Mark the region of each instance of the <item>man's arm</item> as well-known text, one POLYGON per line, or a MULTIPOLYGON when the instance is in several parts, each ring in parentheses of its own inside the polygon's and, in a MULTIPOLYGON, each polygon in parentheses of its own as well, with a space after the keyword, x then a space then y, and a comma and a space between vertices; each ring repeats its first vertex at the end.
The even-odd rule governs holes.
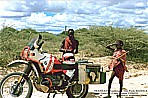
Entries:
POLYGON ((69 37, 66 37, 65 40, 65 49, 69 49, 69 46, 70 42, 69 37))
POLYGON ((111 50, 114 51, 115 49, 111 47, 116 44, 110 44, 106 46, 106 48, 111 50))
POLYGON ((128 70, 126 66, 126 55, 129 51, 126 52, 125 50, 122 55, 117 58, 116 59, 121 62, 122 62, 124 68, 127 73, 128 71, 128 70))

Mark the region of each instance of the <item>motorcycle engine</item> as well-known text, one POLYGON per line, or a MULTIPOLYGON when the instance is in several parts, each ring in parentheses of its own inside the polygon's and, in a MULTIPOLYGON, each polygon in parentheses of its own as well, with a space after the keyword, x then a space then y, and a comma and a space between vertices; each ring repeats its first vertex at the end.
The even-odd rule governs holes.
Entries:
POLYGON ((44 77, 41 83, 44 85, 48 86, 49 88, 49 86, 54 87, 63 87, 67 85, 68 85, 68 83, 65 78, 65 75, 63 74, 58 75, 60 74, 49 74, 51 75, 46 75, 45 78, 44 77))

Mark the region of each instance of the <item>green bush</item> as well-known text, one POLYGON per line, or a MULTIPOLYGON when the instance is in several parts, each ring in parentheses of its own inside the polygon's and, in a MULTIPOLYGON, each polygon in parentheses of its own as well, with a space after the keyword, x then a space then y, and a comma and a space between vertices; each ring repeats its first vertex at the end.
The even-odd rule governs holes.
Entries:
POLYGON ((119 39, 123 40, 123 41, 125 44, 123 48, 127 51, 129 51, 127 58, 129 60, 139 62, 148 62, 148 34, 144 33, 144 31, 143 30, 139 30, 136 28, 130 27, 132 28, 120 28, 118 27, 114 28, 110 26, 102 27, 104 26, 93 26, 86 30, 81 32, 81 29, 77 31, 79 31, 79 38, 81 42, 80 51, 81 49, 85 51, 85 50, 89 50, 90 53, 94 52, 93 53, 94 55, 101 56, 112 55, 112 52, 111 52, 104 48, 109 44, 112 43, 119 39))
MULTIPOLYGON (((75 30, 75 36, 79 41, 79 53, 85 53, 86 55, 87 56, 96 57, 112 55, 112 52, 106 49, 106 45, 115 42, 115 40, 120 39, 124 41, 125 45, 123 48, 128 51, 129 51, 127 58, 129 60, 139 62, 148 62, 148 34, 144 33, 144 31, 143 30, 139 30, 135 28, 131 27, 132 28, 121 28, 117 27, 115 28, 111 26, 92 26, 87 29, 85 28, 75 30)), ((0 65, 5 65, 11 61, 15 59, 18 59, 19 55, 22 50, 23 47, 33 38, 38 36, 38 34, 41 34, 45 43, 43 46, 43 50, 45 50, 49 52, 50 53, 57 54, 58 51, 59 53, 59 48, 61 44, 61 43, 66 36, 64 30, 61 34, 57 35, 45 32, 38 32, 30 28, 28 29, 23 29, 19 31, 13 28, 9 27, 6 27, 0 30, 0 65)))

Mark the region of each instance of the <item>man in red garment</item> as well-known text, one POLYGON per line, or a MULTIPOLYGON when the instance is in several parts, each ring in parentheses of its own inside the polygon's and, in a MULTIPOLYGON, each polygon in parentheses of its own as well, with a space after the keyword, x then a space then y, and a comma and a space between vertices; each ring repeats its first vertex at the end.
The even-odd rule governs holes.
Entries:
POLYGON ((68 37, 65 38, 65 42, 64 49, 70 51, 74 53, 77 53, 78 51, 78 42, 74 37, 74 30, 73 29, 69 29, 68 32, 68 37))
POLYGON ((62 61, 70 61, 75 62, 75 59, 74 54, 78 53, 78 46, 79 44, 78 39, 77 41, 74 37, 74 30, 73 29, 69 29, 68 32, 68 36, 64 39, 62 43, 61 50, 59 51, 63 52, 62 61))
POLYGON ((121 40, 117 40, 116 43, 112 44, 109 44, 106 48, 110 49, 110 50, 114 51, 112 59, 112 61, 109 66, 109 69, 113 69, 113 71, 109 80, 108 89, 108 98, 110 98, 110 91, 112 82, 115 76, 119 79, 120 88, 119 93, 119 98, 121 98, 121 94, 123 85, 123 78, 125 70, 127 73, 128 71, 126 65, 125 67, 126 57, 126 53, 128 53, 124 50, 122 50, 123 42, 121 40), (112 46, 114 46, 115 44, 116 48, 117 49, 112 48, 112 46))

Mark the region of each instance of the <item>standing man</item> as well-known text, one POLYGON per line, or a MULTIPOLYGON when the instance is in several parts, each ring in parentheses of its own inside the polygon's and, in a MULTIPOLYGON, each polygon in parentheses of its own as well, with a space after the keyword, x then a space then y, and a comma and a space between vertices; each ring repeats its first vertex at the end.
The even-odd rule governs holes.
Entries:
POLYGON ((72 52, 75 54, 78 52, 78 42, 74 37, 74 30, 73 29, 69 29, 68 32, 68 37, 65 38, 65 44, 64 49, 72 52))
POLYGON ((78 46, 79 44, 78 39, 77 41, 74 37, 74 30, 73 29, 69 29, 68 31, 68 35, 64 40, 62 43, 62 47, 61 47, 60 51, 63 52, 63 57, 62 58, 64 61, 67 60, 73 59, 75 62, 74 54, 78 53, 78 46))
POLYGON ((127 53, 126 51, 122 49, 123 44, 124 46, 123 41, 119 40, 118 39, 115 43, 107 45, 106 49, 107 48, 113 51, 114 52, 113 54, 112 61, 109 66, 109 69, 113 69, 113 71, 109 80, 108 89, 108 98, 110 98, 110 91, 112 82, 115 76, 119 79, 120 88, 118 97, 121 98, 121 94, 123 85, 123 78, 125 70, 127 73, 128 71, 126 65, 125 67, 126 57, 126 53, 127 53), (115 45, 116 49, 112 48, 113 45, 114 47, 115 45))

